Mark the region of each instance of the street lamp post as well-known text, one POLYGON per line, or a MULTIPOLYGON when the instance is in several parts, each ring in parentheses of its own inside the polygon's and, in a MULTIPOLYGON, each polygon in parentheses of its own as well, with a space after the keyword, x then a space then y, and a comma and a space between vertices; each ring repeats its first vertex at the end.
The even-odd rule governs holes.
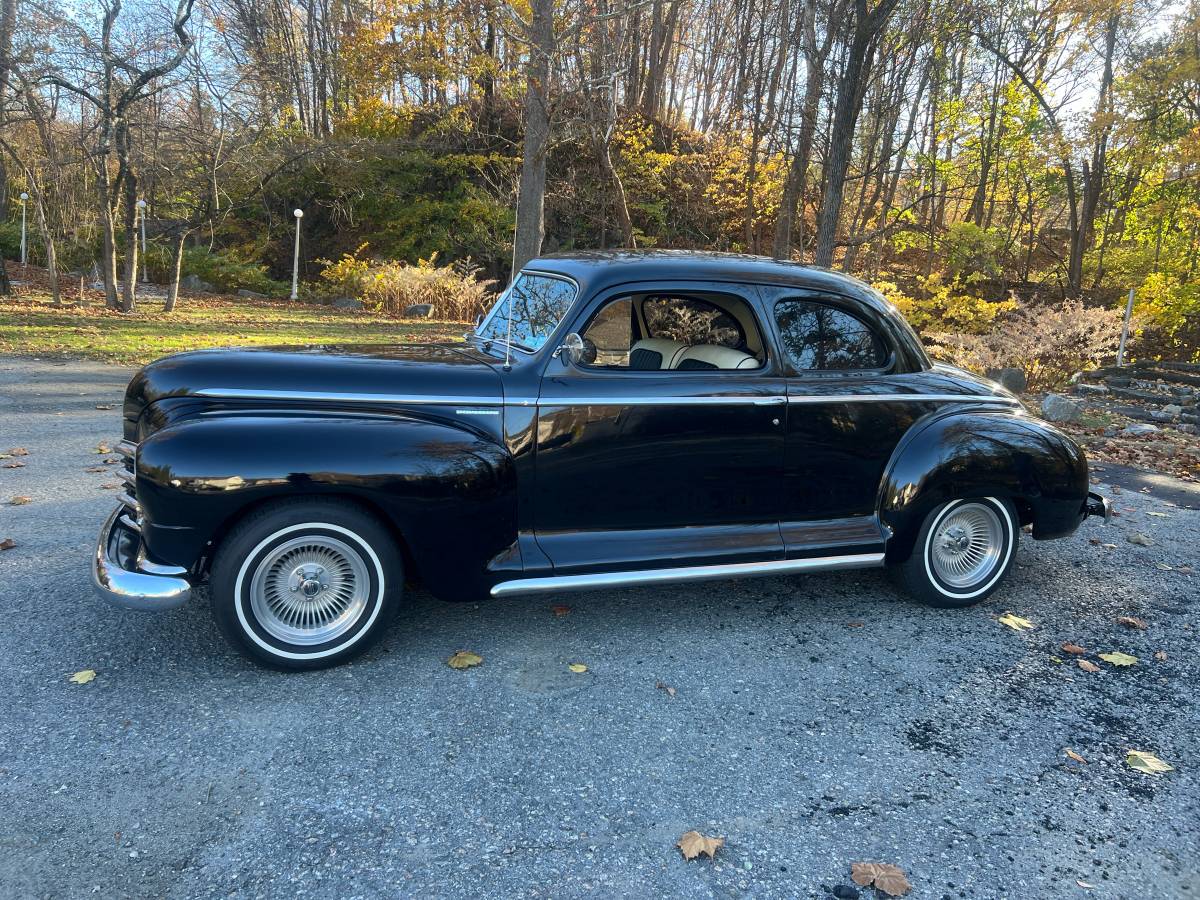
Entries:
POLYGON ((142 260, 142 284, 148 284, 147 250, 146 231, 146 211, 147 203, 145 199, 139 199, 136 204, 140 214, 141 226, 142 260))
POLYGON ((294 301, 298 300, 298 271, 300 248, 300 231, 301 219, 304 214, 302 209, 296 208, 293 212, 296 219, 296 225, 294 249, 293 269, 292 286, 290 299, 294 301))
POLYGON ((25 266, 27 262, 26 214, 26 206, 29 196, 27 192, 22 192, 19 196, 21 204, 21 211, 22 215, 21 220, 20 257, 21 265, 25 266))

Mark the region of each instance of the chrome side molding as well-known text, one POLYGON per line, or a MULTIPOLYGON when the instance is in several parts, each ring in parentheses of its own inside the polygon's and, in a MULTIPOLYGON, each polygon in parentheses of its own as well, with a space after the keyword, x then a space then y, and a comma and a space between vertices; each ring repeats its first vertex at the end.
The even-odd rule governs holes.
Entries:
POLYGON ((501 597, 519 594, 678 583, 756 576, 765 576, 878 567, 884 564, 885 553, 875 553, 833 556, 771 561, 623 571, 592 574, 562 575, 517 579, 499 583, 491 588, 490 596, 501 597))

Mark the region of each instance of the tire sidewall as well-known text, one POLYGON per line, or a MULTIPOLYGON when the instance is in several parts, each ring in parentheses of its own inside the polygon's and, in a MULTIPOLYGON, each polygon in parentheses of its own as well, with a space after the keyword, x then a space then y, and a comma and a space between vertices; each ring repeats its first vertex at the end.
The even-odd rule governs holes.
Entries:
POLYGON ((391 618, 403 581, 397 551, 385 529, 373 518, 348 505, 317 502, 285 507, 247 521, 228 536, 215 559, 210 586, 212 608, 222 630, 240 650, 258 662, 282 669, 316 669, 335 665, 360 654, 375 640, 391 618), (256 567, 279 545, 302 535, 333 537, 346 543, 360 556, 367 569, 370 584, 367 605, 352 628, 328 642, 309 646, 291 644, 269 633, 255 617, 251 601, 251 588, 256 567))
POLYGON ((978 602, 995 590, 1004 579, 1013 564, 1019 531, 1019 521, 1014 507, 1008 501, 993 497, 979 497, 953 500, 939 506, 930 513, 922 530, 918 544, 920 570, 929 590, 943 603, 954 605, 968 605, 978 602), (1001 553, 1002 560, 985 582, 963 589, 956 588, 943 581, 938 575, 932 562, 933 538, 939 525, 950 513, 967 504, 976 504, 985 506, 992 510, 999 518, 1003 534, 1001 553))

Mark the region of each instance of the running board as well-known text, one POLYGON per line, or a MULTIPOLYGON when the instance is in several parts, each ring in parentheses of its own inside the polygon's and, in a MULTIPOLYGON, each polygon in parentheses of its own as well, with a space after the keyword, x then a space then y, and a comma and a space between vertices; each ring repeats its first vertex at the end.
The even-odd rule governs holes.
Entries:
POLYGON ((759 562, 611 572, 592 574, 564 575, 519 579, 499 583, 492 587, 490 593, 494 598, 520 594, 603 588, 667 584, 757 576, 783 575, 808 572, 845 570, 883 566, 885 553, 872 553, 759 562))

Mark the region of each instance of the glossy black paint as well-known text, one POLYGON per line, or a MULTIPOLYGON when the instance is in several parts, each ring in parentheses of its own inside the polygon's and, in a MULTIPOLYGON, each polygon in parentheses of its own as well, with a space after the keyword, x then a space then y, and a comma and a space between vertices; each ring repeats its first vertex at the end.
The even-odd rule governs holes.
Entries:
POLYGON ((144 512, 143 535, 149 558, 203 574, 214 548, 231 525, 254 506, 281 497, 317 494, 346 496, 374 510, 390 524, 415 570, 434 592, 449 599, 477 598, 498 582, 520 577, 885 551, 891 560, 904 559, 924 511, 952 496, 1011 496, 1037 538, 1069 534, 1081 521, 1087 494, 1086 461, 1070 439, 1021 410, 999 386, 951 367, 931 365, 907 323, 870 288, 838 274, 755 258, 722 255, 618 252, 542 258, 527 267, 570 279, 579 287, 576 302, 539 353, 511 352, 479 340, 451 346, 274 348, 187 353, 157 361, 133 378, 125 402, 125 438, 139 443, 136 491, 144 512), (666 285, 675 290, 720 290, 744 297, 760 323, 768 361, 758 370, 645 372, 588 369, 551 355, 566 333, 580 329, 602 302, 623 292, 666 285), (782 299, 814 296, 853 312, 882 334, 892 351, 886 369, 867 372, 795 372, 780 346, 771 310, 782 299))

